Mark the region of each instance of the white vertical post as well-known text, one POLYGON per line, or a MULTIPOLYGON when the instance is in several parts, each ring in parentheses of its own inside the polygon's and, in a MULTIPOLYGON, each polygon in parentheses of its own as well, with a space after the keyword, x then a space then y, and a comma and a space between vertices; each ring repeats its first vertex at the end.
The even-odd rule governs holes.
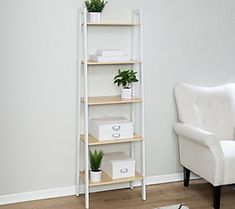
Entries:
MULTIPOLYGON (((134 128, 135 126, 134 122, 135 120, 135 119, 134 115, 135 117, 134 104, 131 104, 131 120, 133 123, 134 128)), ((133 158, 134 158, 134 142, 131 142, 130 145, 130 157, 133 158)), ((131 182, 130 183, 130 189, 133 189, 134 187, 133 181, 131 182)), ((132 87, 133 89, 133 84, 132 87)), ((134 129, 135 131, 135 128, 134 129)))
POLYGON ((77 28, 77 70, 77 83, 76 102, 76 144, 76 196, 79 196, 80 192, 80 150, 80 86, 81 86, 80 82, 81 78, 80 79, 81 65, 81 56, 80 52, 81 44, 81 35, 82 19, 81 12, 83 12, 79 10, 77 14, 78 21, 77 28))
POLYGON ((136 15, 137 15, 139 19, 138 23, 139 21, 139 55, 141 63, 140 66, 140 77, 141 87, 140 85, 141 90, 140 92, 142 101, 141 108, 141 134, 143 139, 142 142, 142 174, 143 178, 142 183, 142 199, 145 200, 146 200, 146 191, 145 172, 145 127, 144 123, 145 121, 144 106, 145 102, 144 101, 144 73, 143 66, 144 68, 143 61, 143 26, 142 15, 142 11, 140 10, 136 10, 136 15))
MULTIPOLYGON (((136 41, 136 36, 135 32, 136 32, 135 26, 132 27, 131 40, 131 56, 132 60, 135 60, 136 58, 136 51, 135 53, 136 47, 135 49, 136 41)), ((132 103, 131 106, 131 121, 134 123, 135 121, 135 104, 132 103)), ((133 158, 134 158, 134 143, 132 143, 134 142, 130 143, 130 157, 133 158)), ((136 23, 136 17, 134 9, 132 12, 132 22, 133 24, 136 23)), ((135 96, 135 87, 132 83, 132 96, 135 96)), ((130 182, 130 189, 133 189, 134 187, 134 186, 133 182, 130 182)), ((134 125, 133 123, 134 129, 135 131, 135 123, 134 125)))
MULTIPOLYGON (((131 104, 131 120, 133 123, 134 128, 135 127, 134 120, 135 122, 135 118, 134 115, 135 117, 134 104, 131 104)), ((133 158, 134 158, 134 142, 131 142, 130 145, 130 157, 133 158)), ((130 183, 130 189, 133 189, 134 187, 133 181, 131 182, 130 183)), ((132 87, 133 89, 133 86, 132 87)), ((134 129, 135 131, 135 128, 134 129)))
POLYGON ((140 48, 141 70, 141 96, 142 100, 141 113, 141 123, 142 121, 141 127, 143 140, 142 143, 142 173, 143 177, 142 184, 142 199, 145 200, 146 200, 146 186, 145 177, 146 173, 145 165, 145 116, 144 112, 145 108, 144 93, 144 73, 143 66, 144 68, 143 61, 144 63, 143 56, 143 28, 142 13, 143 12, 139 11, 140 25, 140 35, 139 33, 140 39, 140 48))
POLYGON ((85 208, 88 209, 89 207, 89 175, 88 160, 89 162, 88 155, 88 72, 87 57, 88 59, 87 48, 88 44, 87 43, 87 14, 86 7, 83 12, 83 20, 84 18, 83 27, 84 47, 83 45, 84 51, 84 94, 84 121, 85 147, 84 154, 85 152, 85 208))

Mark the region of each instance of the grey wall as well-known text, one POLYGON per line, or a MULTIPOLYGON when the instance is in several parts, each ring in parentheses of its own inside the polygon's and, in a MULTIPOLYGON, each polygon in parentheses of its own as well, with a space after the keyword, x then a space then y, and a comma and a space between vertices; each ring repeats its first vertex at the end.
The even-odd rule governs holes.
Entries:
MULTIPOLYGON (((67 0, 0 0, 0 7, 0 150, 0 195, 75 185, 75 106, 76 84, 76 31, 76 9, 82 6, 83 1, 67 0)), ((224 82, 235 74, 234 52, 235 48, 235 1, 231 0, 136 0, 134 6, 132 0, 110 0, 103 14, 103 19, 111 19, 124 20, 130 18, 131 8, 142 8, 144 15, 144 47, 145 69, 146 122, 147 176, 181 172, 178 160, 178 150, 177 141, 172 131, 172 126, 176 120, 176 113, 173 96, 173 89, 176 83, 182 82, 189 82, 197 84, 212 85, 224 82)), ((123 44, 121 40, 115 44, 123 44)))

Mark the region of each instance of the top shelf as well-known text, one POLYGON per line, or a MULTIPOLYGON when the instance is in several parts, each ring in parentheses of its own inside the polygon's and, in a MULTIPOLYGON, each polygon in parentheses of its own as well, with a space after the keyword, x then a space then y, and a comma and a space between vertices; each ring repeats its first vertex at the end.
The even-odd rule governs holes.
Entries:
POLYGON ((87 23, 87 26, 140 26, 140 24, 138 23, 130 23, 116 22, 101 22, 97 23, 87 23))
MULTIPOLYGON (((140 60, 136 60, 122 61, 105 62, 99 62, 91 60, 87 60, 87 65, 124 65, 131 64, 129 65, 136 64, 141 64, 141 61, 140 60)), ((82 61, 82 64, 84 64, 84 61, 82 61)))

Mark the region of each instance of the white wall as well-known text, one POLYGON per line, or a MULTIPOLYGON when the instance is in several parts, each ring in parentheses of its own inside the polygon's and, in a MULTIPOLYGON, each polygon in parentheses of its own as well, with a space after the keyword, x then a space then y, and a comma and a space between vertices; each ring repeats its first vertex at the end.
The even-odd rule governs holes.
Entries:
MULTIPOLYGON (((75 105, 76 83, 76 9, 82 6, 83 1, 67 0, 0 0, 0 145, 0 195, 75 185, 75 105)), ((147 176, 176 173, 181 171, 178 161, 178 150, 177 141, 172 131, 172 127, 176 120, 176 113, 173 96, 173 89, 175 84, 183 81, 206 85, 214 85, 225 81, 234 74, 235 64, 234 60, 235 42, 235 1, 231 0, 136 0, 134 6, 131 0, 110 0, 103 14, 103 19, 117 19, 124 20, 130 17, 131 8, 142 8, 144 15, 144 50, 145 64, 146 122, 147 176)), ((122 44, 121 40, 115 44, 122 44)))

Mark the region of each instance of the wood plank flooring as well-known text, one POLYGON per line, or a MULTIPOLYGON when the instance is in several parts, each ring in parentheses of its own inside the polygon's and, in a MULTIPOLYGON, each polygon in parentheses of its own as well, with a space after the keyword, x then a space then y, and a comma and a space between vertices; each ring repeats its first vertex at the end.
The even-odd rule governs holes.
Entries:
MULTIPOLYGON (((124 189, 104 192, 92 193, 90 196, 90 209, 153 209, 160 206, 170 205, 171 204, 184 203, 188 205, 192 209, 212 209, 212 188, 209 184, 204 181, 200 180, 192 180, 188 188, 185 188, 181 182, 172 183, 147 186, 147 200, 143 202, 140 196, 141 188, 135 188, 134 190, 124 189)), ((0 209, 84 209, 84 195, 80 195, 79 197, 72 196, 66 197, 42 200, 0 206, 0 209)), ((222 190, 221 209, 235 209, 235 191, 233 186, 223 186, 222 190)))

